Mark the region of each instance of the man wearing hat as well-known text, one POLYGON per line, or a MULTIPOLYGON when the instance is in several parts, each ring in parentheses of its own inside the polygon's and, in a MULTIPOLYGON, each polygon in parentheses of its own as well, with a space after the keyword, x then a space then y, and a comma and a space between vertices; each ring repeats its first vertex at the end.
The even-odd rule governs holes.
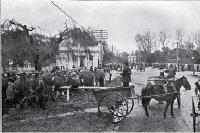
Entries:
POLYGON ((44 102, 45 98, 44 100, 45 86, 43 80, 40 76, 38 79, 39 81, 39 85, 36 89, 35 91, 38 97, 39 97, 38 102, 39 105, 41 109, 45 109, 46 108, 45 105, 45 100, 44 102))
POLYGON ((13 105, 14 101, 14 78, 10 77, 8 82, 8 86, 6 90, 6 98, 7 104, 9 107, 13 105))
POLYGON ((128 62, 125 62, 124 64, 124 68, 122 73, 121 73, 123 85, 123 87, 129 87, 129 83, 131 80, 131 68, 130 70, 128 62))
POLYGON ((95 70, 95 77, 97 81, 98 82, 100 87, 104 87, 104 82, 105 74, 102 66, 101 64, 98 68, 98 69, 95 70))

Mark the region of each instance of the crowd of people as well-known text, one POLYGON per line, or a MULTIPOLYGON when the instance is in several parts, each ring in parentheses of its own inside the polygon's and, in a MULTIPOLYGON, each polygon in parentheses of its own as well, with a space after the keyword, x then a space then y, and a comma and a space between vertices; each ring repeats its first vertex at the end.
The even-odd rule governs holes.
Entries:
POLYGON ((75 69, 63 71, 58 70, 54 70, 50 72, 27 73, 23 73, 19 74, 11 73, 2 74, 2 100, 4 105, 2 106, 5 108, 10 107, 19 103, 24 97, 33 93, 33 91, 35 95, 36 93, 39 98, 38 103, 39 101, 39 106, 43 109, 45 109, 43 98, 44 95, 49 95, 52 101, 56 101, 54 100, 59 97, 60 93, 59 92, 59 88, 62 86, 71 86, 72 89, 77 87, 80 86, 99 86, 103 87, 105 83, 105 77, 108 73, 110 75, 109 80, 111 80, 111 77, 110 68, 100 66, 97 68, 90 67, 88 70, 85 66, 81 69, 75 69))

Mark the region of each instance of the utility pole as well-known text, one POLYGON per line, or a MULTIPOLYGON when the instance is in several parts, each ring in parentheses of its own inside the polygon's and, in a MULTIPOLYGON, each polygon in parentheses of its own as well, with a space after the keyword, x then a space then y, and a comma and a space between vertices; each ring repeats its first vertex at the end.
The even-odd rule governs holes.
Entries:
POLYGON ((195 59, 193 55, 192 59, 193 67, 193 76, 195 76, 195 72, 194 63, 194 59, 195 59))
POLYGON ((113 52, 113 43, 112 45, 112 54, 113 52))
POLYGON ((108 40, 108 31, 106 30, 101 30, 103 29, 99 30, 95 30, 94 33, 95 35, 96 33, 96 36, 100 42, 106 41, 107 38, 108 40))
POLYGON ((179 42, 177 42, 177 67, 179 71, 179 42))

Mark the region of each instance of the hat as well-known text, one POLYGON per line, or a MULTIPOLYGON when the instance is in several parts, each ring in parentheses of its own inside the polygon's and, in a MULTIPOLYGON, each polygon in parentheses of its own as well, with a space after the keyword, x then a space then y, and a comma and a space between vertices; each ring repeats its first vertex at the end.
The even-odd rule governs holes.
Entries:
POLYGON ((14 78, 12 77, 10 77, 9 80, 10 82, 14 82, 14 78))

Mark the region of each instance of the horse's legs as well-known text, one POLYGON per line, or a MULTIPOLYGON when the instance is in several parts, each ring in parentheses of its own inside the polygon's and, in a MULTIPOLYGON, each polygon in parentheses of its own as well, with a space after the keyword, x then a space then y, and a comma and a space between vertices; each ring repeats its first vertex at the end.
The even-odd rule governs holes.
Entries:
POLYGON ((164 114, 164 118, 166 118, 166 113, 170 103, 169 102, 168 100, 167 103, 165 107, 164 114))
POLYGON ((148 109, 147 108, 151 99, 149 98, 142 98, 142 104, 145 110, 146 116, 149 117, 148 109))
POLYGON ((181 103, 180 98, 180 94, 178 94, 177 97, 178 108, 180 109, 180 105, 181 103))
POLYGON ((174 100, 170 103, 171 113, 172 118, 175 118, 175 116, 173 112, 173 108, 174 100))

